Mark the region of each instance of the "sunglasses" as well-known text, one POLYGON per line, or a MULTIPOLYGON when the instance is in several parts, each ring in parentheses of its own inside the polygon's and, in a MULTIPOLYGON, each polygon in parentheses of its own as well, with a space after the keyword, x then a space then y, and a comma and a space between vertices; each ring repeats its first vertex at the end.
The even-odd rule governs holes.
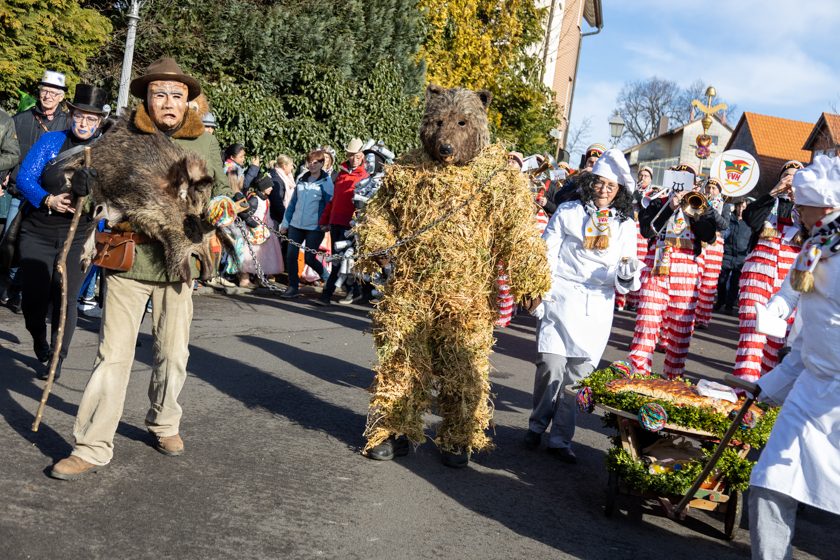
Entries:
POLYGON ((308 165, 311 165, 317 163, 323 164, 325 160, 323 159, 319 159, 317 160, 313 160, 308 163, 308 165))

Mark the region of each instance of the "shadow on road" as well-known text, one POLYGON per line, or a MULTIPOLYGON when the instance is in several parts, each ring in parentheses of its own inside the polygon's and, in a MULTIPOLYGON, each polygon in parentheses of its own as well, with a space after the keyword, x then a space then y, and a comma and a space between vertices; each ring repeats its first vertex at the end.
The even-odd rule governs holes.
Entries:
MULTIPOLYGON (((364 430, 365 416, 322 400, 303 388, 263 370, 218 353, 212 352, 199 347, 190 346, 190 372, 212 386, 249 407, 260 407, 274 414, 285 417, 305 428, 325 432, 355 449, 362 444, 361 434, 364 430)), ((319 372, 323 362, 330 359, 332 368, 342 368, 348 371, 359 369, 356 365, 333 358, 329 358, 318 352, 309 352, 297 347, 295 363, 303 364, 302 370, 309 372, 317 365, 319 372)), ((242 337, 249 342, 282 354, 291 347, 278 342, 257 337, 242 337)))

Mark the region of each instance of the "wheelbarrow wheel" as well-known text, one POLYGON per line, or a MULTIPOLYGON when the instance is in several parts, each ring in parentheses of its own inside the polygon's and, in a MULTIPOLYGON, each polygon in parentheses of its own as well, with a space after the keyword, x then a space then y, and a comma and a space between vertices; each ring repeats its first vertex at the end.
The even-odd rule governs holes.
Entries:
POLYGON ((741 491, 734 490, 729 494, 729 498, 726 504, 726 510, 724 520, 724 535, 727 540, 734 540, 740 525, 742 515, 743 503, 741 491))
POLYGON ((615 507, 619 490, 619 476, 614 472, 610 471, 609 474, 604 512, 606 517, 612 517, 615 510, 615 507))

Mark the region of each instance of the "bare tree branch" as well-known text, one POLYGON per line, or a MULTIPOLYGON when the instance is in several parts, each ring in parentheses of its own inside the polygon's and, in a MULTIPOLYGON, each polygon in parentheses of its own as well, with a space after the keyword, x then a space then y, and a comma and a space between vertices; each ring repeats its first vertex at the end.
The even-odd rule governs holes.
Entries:
POLYGON ((570 128, 566 146, 566 150, 570 153, 582 152, 585 148, 591 132, 592 117, 585 117, 577 126, 570 128))

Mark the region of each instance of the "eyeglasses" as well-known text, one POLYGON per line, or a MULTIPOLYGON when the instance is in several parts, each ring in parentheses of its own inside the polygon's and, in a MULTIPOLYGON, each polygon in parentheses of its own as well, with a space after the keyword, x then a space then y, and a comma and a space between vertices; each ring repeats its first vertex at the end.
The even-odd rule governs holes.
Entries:
POLYGON ((616 191, 618 187, 617 185, 610 185, 602 181, 598 181, 593 184, 593 190, 604 190, 609 193, 616 191))
POLYGON ((40 89, 39 92, 41 96, 48 98, 52 98, 59 97, 64 95, 64 91, 56 91, 44 89, 40 89))
POLYGON ((101 117, 90 115, 86 115, 75 113, 72 116, 72 120, 78 123, 84 123, 88 125, 95 125, 99 123, 101 117))

